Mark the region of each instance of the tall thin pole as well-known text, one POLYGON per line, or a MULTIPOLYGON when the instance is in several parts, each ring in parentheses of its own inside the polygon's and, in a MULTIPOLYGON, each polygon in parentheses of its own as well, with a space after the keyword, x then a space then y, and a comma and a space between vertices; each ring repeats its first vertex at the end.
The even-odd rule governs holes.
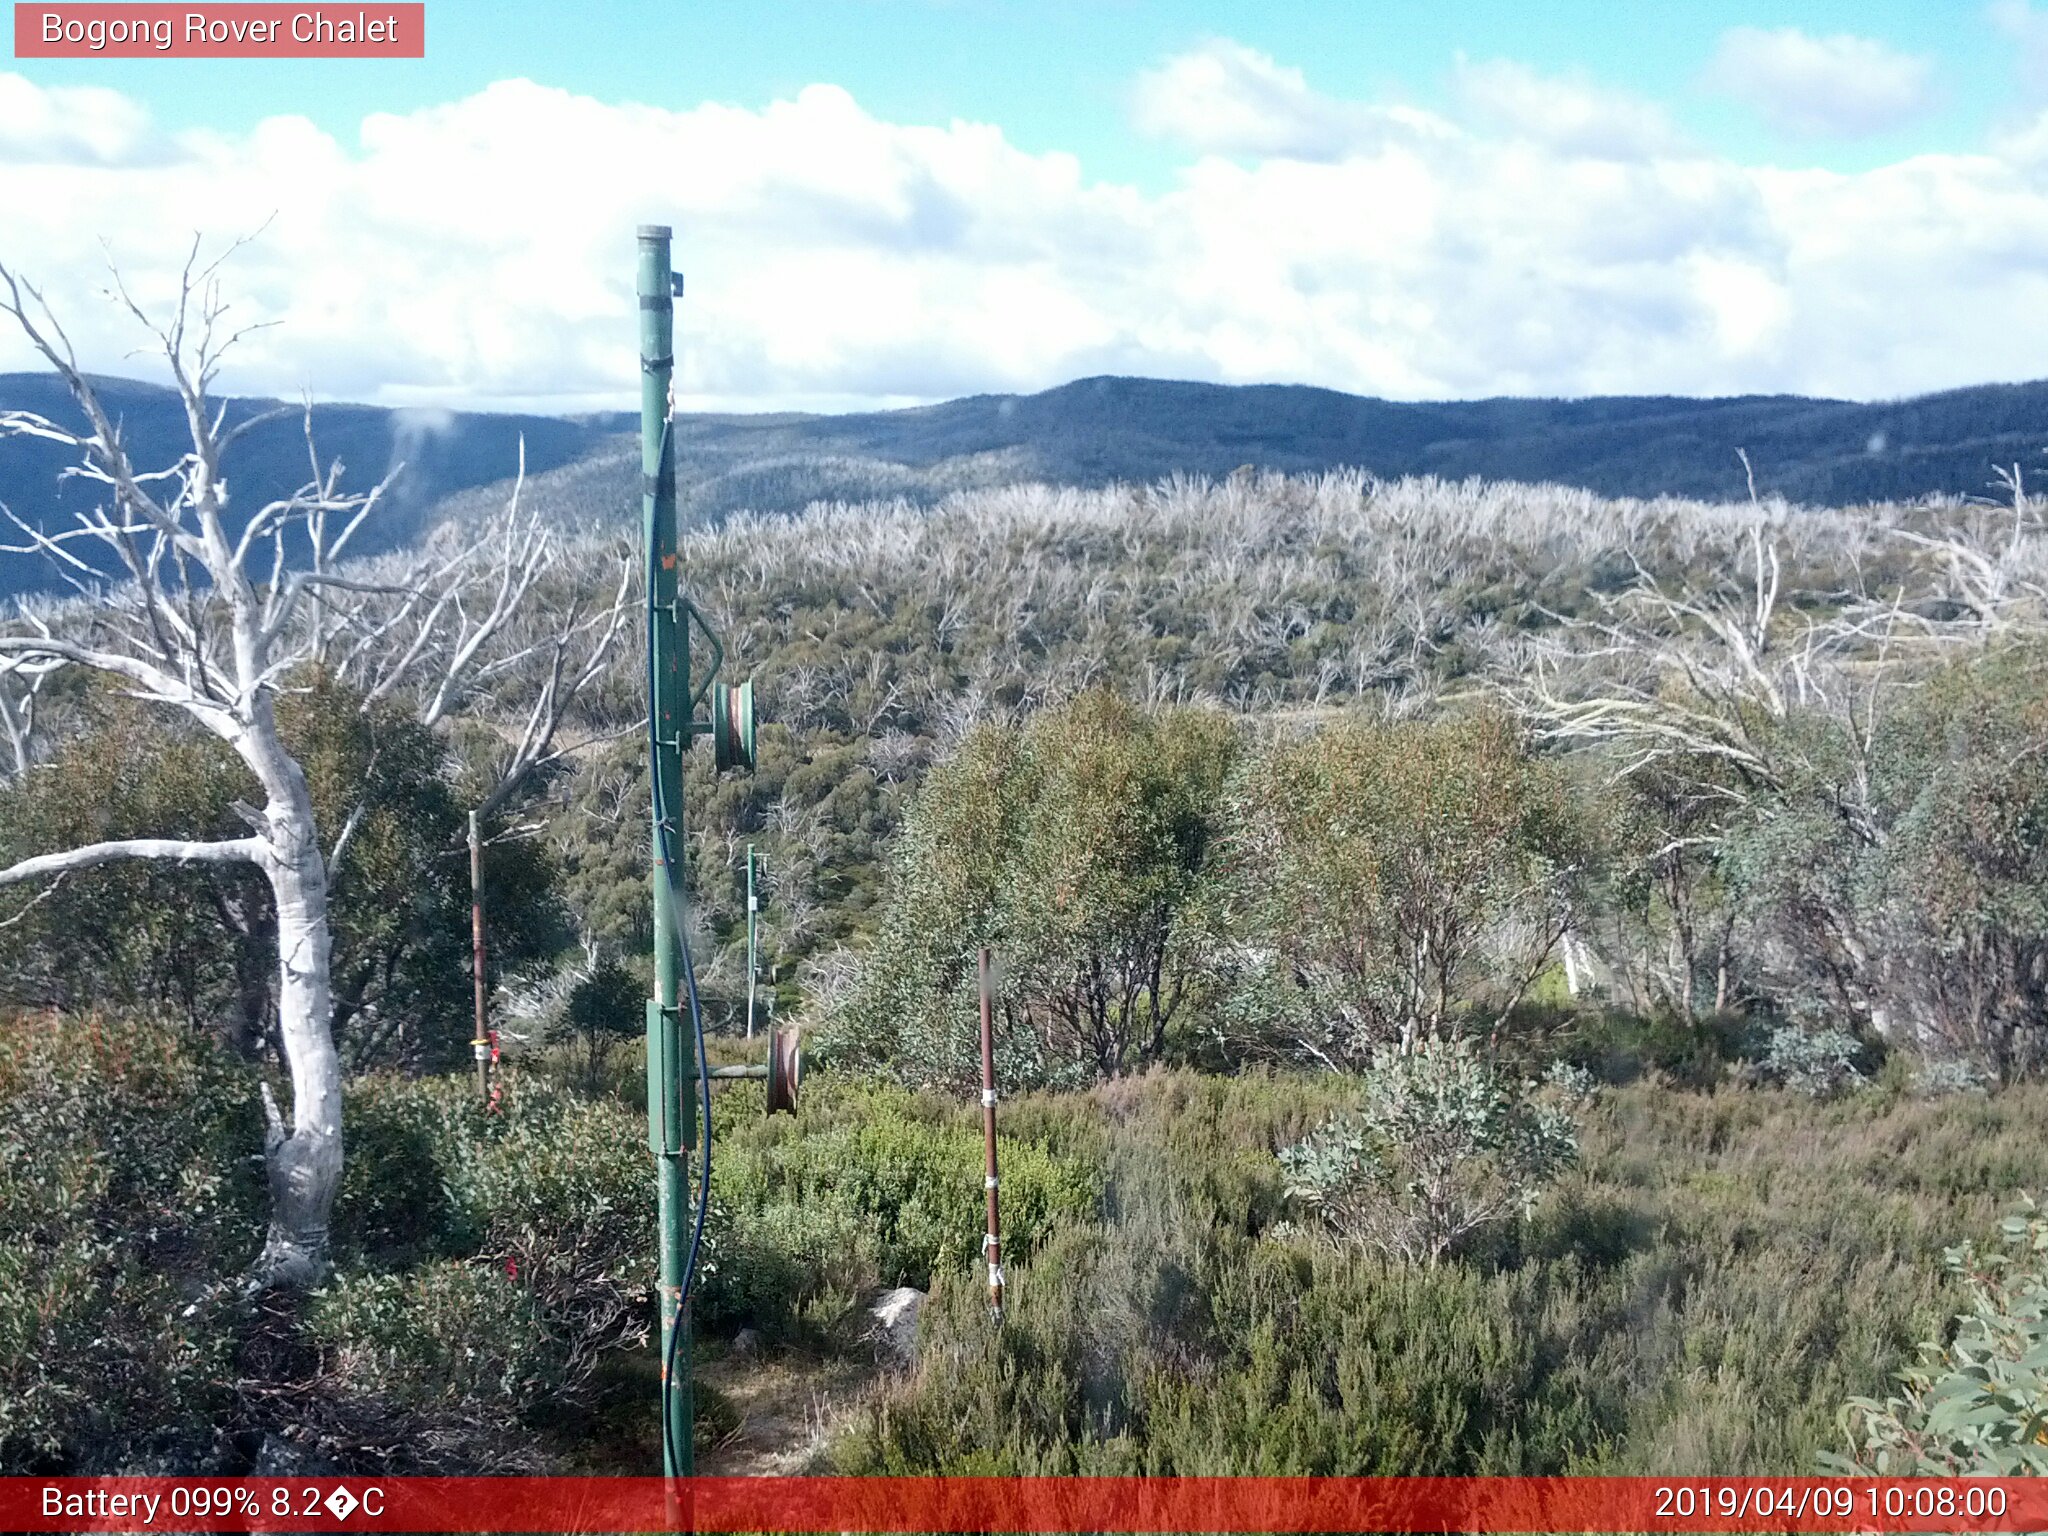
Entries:
POLYGON ((468 844, 472 893, 472 959, 474 1002, 474 1035, 472 1043, 481 1102, 488 1108, 490 1097, 491 1050, 487 1021, 486 949, 479 823, 476 811, 471 809, 468 819, 468 844))
POLYGON ((1004 1284, 1000 1261, 999 1214, 999 1185, 996 1128, 997 1096, 994 1071, 991 968, 991 952, 984 946, 979 953, 980 1044, 982 1076, 982 1098, 985 1144, 986 1233, 983 1246, 988 1266, 988 1284, 991 1313, 999 1321, 1002 1317, 1004 1284))
POLYGON ((745 1038, 750 1040, 754 1037, 757 982, 757 927, 758 899, 756 891, 756 860, 754 844, 749 843, 747 848, 746 871, 747 933, 747 989, 745 1038))
POLYGON ((646 590, 649 607, 652 772, 669 825, 654 827, 652 885, 655 992, 647 1013, 650 1142, 657 1170, 664 1474, 673 1477, 693 1472, 693 1416, 689 1310, 681 1306, 689 1207, 689 1156, 696 1144, 694 1073, 682 1035, 675 900, 664 848, 685 849, 682 809, 682 752, 687 743, 688 639, 677 602, 679 586, 675 483, 675 446, 670 432, 671 386, 674 365, 671 229, 649 224, 638 230, 637 282, 642 403, 643 529, 647 554, 646 590))

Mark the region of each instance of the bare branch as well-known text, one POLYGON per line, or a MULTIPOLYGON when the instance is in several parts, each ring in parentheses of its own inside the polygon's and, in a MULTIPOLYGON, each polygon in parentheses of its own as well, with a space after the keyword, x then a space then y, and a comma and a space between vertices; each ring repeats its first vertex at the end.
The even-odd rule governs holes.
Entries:
POLYGON ((0 871, 0 886, 129 859, 154 859, 188 863, 262 862, 266 849, 263 841, 253 838, 224 841, 193 841, 170 839, 124 839, 92 844, 58 853, 33 857, 0 871))

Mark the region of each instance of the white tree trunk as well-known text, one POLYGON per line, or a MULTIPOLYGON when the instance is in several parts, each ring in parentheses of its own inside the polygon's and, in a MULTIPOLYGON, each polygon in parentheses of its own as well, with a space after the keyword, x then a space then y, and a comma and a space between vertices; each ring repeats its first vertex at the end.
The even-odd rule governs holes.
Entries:
POLYGON ((266 695, 260 700, 253 731, 235 745, 269 791, 260 864, 270 884, 277 914, 280 1036, 291 1078, 292 1100, 289 1132, 265 1085, 266 1156, 272 1205, 267 1241, 252 1274, 253 1286, 317 1284, 326 1270, 329 1218, 340 1181, 343 1158, 340 1063, 333 1039, 327 873, 303 773, 278 740, 266 695))

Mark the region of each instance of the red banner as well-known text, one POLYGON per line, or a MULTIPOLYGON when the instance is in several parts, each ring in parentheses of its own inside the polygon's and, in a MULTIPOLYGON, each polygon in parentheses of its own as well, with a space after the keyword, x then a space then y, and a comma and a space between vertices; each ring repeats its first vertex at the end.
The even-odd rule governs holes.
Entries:
POLYGON ((401 3, 318 3, 299 5, 271 3, 220 3, 188 5, 152 3, 16 3, 14 9, 14 49, 16 58, 50 57, 401 58, 424 58, 425 4, 418 0, 401 3))
POLYGON ((694 1478, 668 1482, 653 1478, 40 1479, 0 1478, 0 1528, 17 1532, 259 1531, 492 1532, 1341 1532, 2012 1532, 2048 1530, 2048 1479, 1544 1478, 694 1478))

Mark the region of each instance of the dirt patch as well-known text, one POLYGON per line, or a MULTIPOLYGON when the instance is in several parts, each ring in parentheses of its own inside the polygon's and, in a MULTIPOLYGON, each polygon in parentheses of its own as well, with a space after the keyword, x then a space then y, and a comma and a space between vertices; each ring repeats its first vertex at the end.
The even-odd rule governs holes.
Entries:
POLYGON ((697 1377, 720 1394, 736 1419, 735 1425, 712 1446, 699 1452, 695 1470, 704 1476, 788 1476, 808 1472, 835 1430, 843 1424, 881 1376, 881 1368, 866 1359, 818 1359, 801 1357, 727 1357, 698 1363, 697 1377))

